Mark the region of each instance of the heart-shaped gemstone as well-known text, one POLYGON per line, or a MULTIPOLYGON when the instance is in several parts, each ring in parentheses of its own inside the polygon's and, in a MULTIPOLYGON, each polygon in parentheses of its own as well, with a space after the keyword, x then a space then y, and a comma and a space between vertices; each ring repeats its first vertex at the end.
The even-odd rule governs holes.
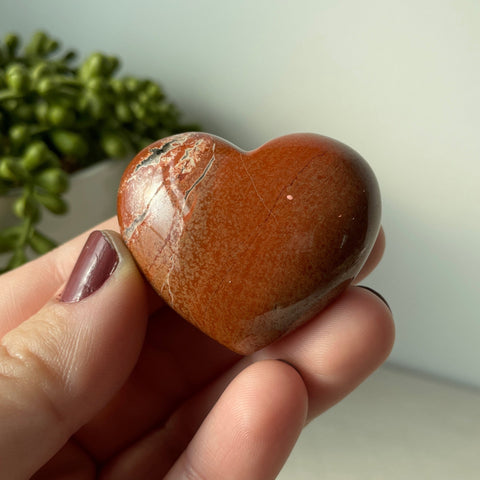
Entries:
POLYGON ((232 350, 246 355, 274 341, 311 318, 342 292, 352 281, 364 263, 377 236, 380 220, 380 197, 377 181, 369 166, 355 151, 340 142, 315 134, 292 134, 271 141, 256 150, 246 152, 218 137, 203 133, 184 133, 162 139, 143 149, 128 166, 121 181, 118 198, 118 216, 123 239, 149 282, 170 306, 193 325, 232 350))

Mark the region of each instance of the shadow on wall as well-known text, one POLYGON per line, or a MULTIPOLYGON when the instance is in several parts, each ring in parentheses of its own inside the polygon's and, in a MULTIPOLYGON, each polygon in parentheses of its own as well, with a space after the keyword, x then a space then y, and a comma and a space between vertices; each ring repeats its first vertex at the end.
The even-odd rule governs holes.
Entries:
POLYGON ((420 364, 427 372, 479 386, 476 362, 480 329, 478 314, 473 311, 473 305, 480 293, 473 259, 464 257, 464 252, 475 252, 466 224, 464 230, 436 223, 434 218, 420 218, 418 212, 403 211, 399 204, 384 196, 383 222, 387 240, 387 246, 383 260, 367 282, 384 294, 393 309, 397 328, 397 340, 389 361, 411 368, 417 368, 420 364))

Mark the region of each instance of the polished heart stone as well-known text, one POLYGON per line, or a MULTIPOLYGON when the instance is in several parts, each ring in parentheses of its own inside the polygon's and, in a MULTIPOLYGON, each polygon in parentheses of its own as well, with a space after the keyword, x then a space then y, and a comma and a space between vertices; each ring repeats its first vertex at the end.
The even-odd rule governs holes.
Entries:
POLYGON ((367 163, 353 150, 340 142, 315 134, 292 134, 271 141, 256 150, 246 152, 218 137, 203 133, 185 133, 162 139, 142 150, 126 169, 119 188, 118 216, 123 239, 150 283, 169 305, 187 320, 220 343, 241 354, 248 354, 274 341, 311 318, 342 292, 352 281, 366 260, 378 233, 380 218, 380 197, 376 179, 367 163))

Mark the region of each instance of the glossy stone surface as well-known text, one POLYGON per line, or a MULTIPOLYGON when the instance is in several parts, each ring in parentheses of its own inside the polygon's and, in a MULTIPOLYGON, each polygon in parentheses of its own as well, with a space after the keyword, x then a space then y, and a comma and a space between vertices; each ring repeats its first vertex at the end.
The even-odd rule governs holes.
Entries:
POLYGON ((380 221, 380 197, 377 182, 369 166, 356 152, 340 142, 316 134, 292 134, 274 140, 253 151, 245 152, 222 139, 205 133, 185 133, 159 140, 140 152, 126 169, 119 188, 118 215, 123 238, 150 283, 173 309, 208 335, 238 353, 247 354, 259 349, 299 326, 321 310, 349 285, 367 258, 378 232, 380 221))

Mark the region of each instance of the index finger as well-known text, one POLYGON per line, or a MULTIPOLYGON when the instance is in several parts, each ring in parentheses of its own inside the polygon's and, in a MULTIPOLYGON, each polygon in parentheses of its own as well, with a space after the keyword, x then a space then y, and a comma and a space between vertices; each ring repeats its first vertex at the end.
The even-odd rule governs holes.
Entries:
MULTIPOLYGON (((0 311, 3 315, 0 319, 0 337, 38 311, 43 305, 60 287, 67 279, 82 247, 91 231, 101 229, 119 231, 117 217, 113 217, 89 230, 42 256, 14 270, 0 276, 0 311)), ((355 281, 357 283, 368 275, 375 267, 381 259, 385 246, 385 237, 382 229, 381 229, 371 253, 355 281)))

